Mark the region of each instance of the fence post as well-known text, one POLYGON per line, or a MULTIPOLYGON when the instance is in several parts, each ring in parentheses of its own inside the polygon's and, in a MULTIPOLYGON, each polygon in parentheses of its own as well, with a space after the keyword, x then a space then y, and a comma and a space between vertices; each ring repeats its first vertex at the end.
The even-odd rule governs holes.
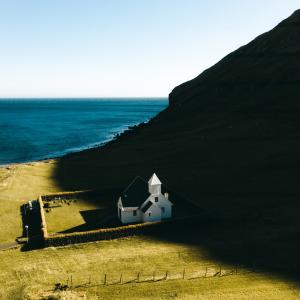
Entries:
POLYGON ((168 270, 166 271, 165 280, 169 279, 168 278, 169 270, 168 272, 168 270))
POLYGON ((153 281, 155 281, 155 271, 153 271, 153 281))
POLYGON ((121 272, 120 279, 120 284, 122 284, 122 274, 121 272))
POLYGON ((74 286, 73 285, 73 278, 71 273, 70 280, 70 287, 74 286))
POLYGON ((91 275, 89 275, 89 283, 87 284, 91 285, 91 275))
POLYGON ((107 277, 106 273, 105 275, 104 273, 104 280, 103 284, 106 285, 107 277))
POLYGON ((208 267, 206 265, 205 276, 204 276, 206 279, 207 275, 208 267))
POLYGON ((185 279, 185 267, 183 270, 183 279, 185 279))
POLYGON ((141 281, 140 280, 140 272, 138 272, 137 275, 137 282, 141 281))

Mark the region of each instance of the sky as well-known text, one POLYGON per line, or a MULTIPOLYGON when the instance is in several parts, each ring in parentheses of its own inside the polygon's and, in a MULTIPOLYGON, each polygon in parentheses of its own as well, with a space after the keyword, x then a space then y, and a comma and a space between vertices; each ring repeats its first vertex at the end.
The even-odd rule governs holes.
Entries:
POLYGON ((269 30, 300 7, 299 0, 140 0, 0 0, 0 98, 27 97, 166 97, 175 86, 195 77, 204 70, 217 62, 228 53, 249 42, 258 35, 269 30))

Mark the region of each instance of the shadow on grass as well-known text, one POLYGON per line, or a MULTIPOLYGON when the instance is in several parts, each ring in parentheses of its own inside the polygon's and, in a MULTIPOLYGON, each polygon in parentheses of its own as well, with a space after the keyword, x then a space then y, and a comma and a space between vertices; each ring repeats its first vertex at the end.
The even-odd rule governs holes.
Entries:
POLYGON ((228 220, 201 220, 200 219, 189 222, 178 224, 156 233, 152 237, 155 239, 196 247, 208 250, 210 257, 215 259, 220 263, 241 265, 247 268, 278 275, 298 282, 300 278, 300 266, 298 257, 299 249, 299 243, 298 234, 294 234, 278 236, 278 228, 274 228, 274 224, 265 224, 263 229, 253 225, 251 221, 248 222, 243 220, 231 222, 228 220), (269 236, 266 236, 266 231, 269 236))
POLYGON ((32 200, 32 205, 33 206, 29 207, 28 203, 24 204, 20 206, 20 211, 22 223, 22 235, 17 240, 21 238, 26 238, 26 241, 22 243, 21 251, 29 251, 43 248, 44 246, 43 242, 41 238, 41 230, 40 232, 41 220, 39 210, 38 201, 32 200), (27 225, 27 230, 26 228, 27 225))
POLYGON ((40 235, 40 228, 41 220, 39 210, 38 201, 34 200, 31 200, 31 207, 29 207, 28 203, 24 204, 20 206, 20 212, 22 223, 22 233, 21 237, 27 237, 30 239, 38 235, 40 235))
POLYGON ((300 140, 292 135, 300 125, 299 118, 281 115, 277 112, 276 117, 268 113, 253 115, 232 115, 228 116, 212 115, 194 117, 191 110, 189 117, 177 119, 169 116, 162 122, 156 120, 142 131, 138 129, 101 148, 88 150, 64 157, 58 161, 54 176, 61 189, 68 190, 95 188, 112 188, 116 186, 126 186, 137 174, 146 179, 155 171, 161 181, 197 205, 204 214, 196 220, 178 225, 153 235, 155 239, 199 247, 199 252, 204 250, 218 262, 251 267, 255 266, 261 270, 298 282, 300 274, 300 213, 300 192, 299 188, 300 168, 300 140), (264 124, 257 130, 257 123, 264 124), (281 126, 277 125, 280 118, 281 126))
POLYGON ((35 239, 37 240, 32 240, 28 243, 26 243, 21 247, 21 251, 24 252, 36 250, 45 248, 44 247, 44 244, 42 240, 40 239, 35 239))
POLYGON ((94 209, 96 210, 92 210, 80 211, 80 212, 85 222, 85 223, 68 229, 60 232, 61 233, 65 233, 80 232, 99 229, 102 228, 115 227, 120 226, 122 225, 117 217, 116 213, 110 210, 109 211, 105 209, 94 209))

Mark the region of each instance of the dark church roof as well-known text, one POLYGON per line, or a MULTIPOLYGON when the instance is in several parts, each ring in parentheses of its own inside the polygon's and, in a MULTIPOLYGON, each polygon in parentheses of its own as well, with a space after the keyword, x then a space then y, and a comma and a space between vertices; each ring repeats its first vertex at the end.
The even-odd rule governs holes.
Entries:
POLYGON ((153 203, 150 201, 148 201, 141 210, 144 214, 150 207, 151 207, 153 203))
POLYGON ((148 190, 148 183, 140 177, 138 175, 131 183, 123 192, 121 196, 122 200, 123 207, 140 207, 150 195, 150 194, 148 190))

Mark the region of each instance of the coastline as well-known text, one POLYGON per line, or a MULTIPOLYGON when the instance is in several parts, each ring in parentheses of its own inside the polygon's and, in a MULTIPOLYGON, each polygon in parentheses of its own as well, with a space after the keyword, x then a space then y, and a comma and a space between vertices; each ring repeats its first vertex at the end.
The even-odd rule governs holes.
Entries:
MULTIPOLYGON (((105 189, 118 186, 123 186, 129 179, 122 172, 119 167, 115 168, 114 162, 105 159, 98 162, 99 153, 101 157, 109 156, 124 142, 129 141, 138 136, 141 131, 147 130, 151 124, 154 125, 159 118, 164 109, 149 119, 135 124, 128 125, 121 130, 113 134, 103 142, 99 142, 93 146, 59 156, 55 156, 23 162, 14 162, 0 166, 0 199, 2 206, 0 209, 0 214, 3 222, 0 226, 0 243, 11 242, 15 237, 20 235, 22 225, 19 216, 21 205, 30 200, 36 199, 39 195, 44 194, 95 188, 100 184, 101 188, 105 189), (113 180, 109 179, 110 173, 118 174, 113 180), (101 169, 105 177, 101 178, 97 175, 101 169), (6 224, 11 224, 8 231, 6 224), (8 208, 12 213, 6 214, 8 208)), ((132 173, 143 175, 140 168, 132 173)))
MULTIPOLYGON (((87 151, 101 148, 105 146, 119 138, 130 131, 130 132, 137 128, 146 124, 150 122, 152 118, 150 119, 140 123, 127 126, 121 126, 121 130, 116 133, 112 134, 114 135, 109 135, 106 139, 101 142, 96 142, 89 145, 84 146, 80 146, 72 149, 68 149, 63 151, 61 151, 61 154, 53 155, 50 154, 43 158, 39 159, 35 159, 22 162, 13 162, 5 164, 0 164, 0 169, 10 168, 11 167, 21 165, 33 165, 33 164, 45 162, 45 163, 63 158, 68 156, 80 154, 81 153, 87 151)), ((0 181, 1 183, 1 178, 0 181)))
POLYGON ((0 138, 4 146, 1 152, 0 163, 0 168, 6 167, 15 164, 31 163, 37 161, 44 161, 50 159, 56 159, 71 154, 80 152, 86 150, 101 147, 129 129, 142 123, 147 122, 162 110, 167 107, 167 99, 162 98, 146 99, 142 100, 138 98, 132 99, 115 99, 115 101, 108 101, 108 99, 87 99, 87 103, 81 99, 75 99, 73 106, 71 99, 62 99, 54 101, 54 106, 49 104, 45 99, 23 100, 18 99, 16 104, 11 105, 14 101, 0 101, 3 106, 2 115, 4 115, 1 127, 3 133, 0 138), (11 121, 20 109, 24 111, 24 102, 28 102, 29 107, 28 118, 33 121, 27 122, 23 115, 16 124, 11 121), (63 121, 61 125, 56 125, 55 117, 58 113, 58 118, 63 121), (44 124, 44 118, 52 120, 44 124))
MULTIPOLYGON (((89 187, 95 183, 86 178, 83 171, 79 171, 81 167, 77 165, 77 160, 81 161, 80 165, 85 164, 85 160, 88 156, 91 161, 93 157, 100 149, 104 149, 109 154, 114 147, 114 143, 118 144, 119 142, 131 137, 135 133, 139 132, 139 129, 146 127, 154 119, 160 114, 158 114, 146 122, 145 121, 133 126, 127 126, 124 130, 117 133, 105 142, 99 143, 95 146, 71 153, 67 153, 61 156, 16 163, 12 163, 0 166, 0 199, 2 206, 0 213, 3 222, 0 226, 0 230, 3 234, 0 237, 0 243, 10 242, 17 236, 19 236, 21 231, 21 221, 19 217, 20 206, 24 203, 37 198, 41 194, 54 193, 67 191, 71 191, 82 188, 82 185, 89 187), (67 186, 60 179, 58 172, 66 164, 74 166, 75 169, 70 172, 66 169, 67 174, 71 174, 83 176, 78 185, 73 185, 67 186), (5 214, 8 207, 13 213, 5 214), (12 225, 8 231, 6 224, 12 225)), ((102 188, 107 188, 109 184, 102 182, 102 188)))
POLYGON ((4 189, 8 189, 10 184, 9 182, 13 180, 14 175, 17 173, 18 169, 22 167, 22 166, 27 167, 25 166, 36 168, 34 167, 39 167, 43 165, 56 165, 61 159, 70 158, 73 156, 77 157, 84 153, 101 149, 110 145, 113 143, 118 142, 128 135, 133 133, 139 129, 149 124, 149 122, 156 118, 160 113, 146 121, 136 124, 128 126, 123 128, 123 130, 116 133, 109 138, 102 142, 99 142, 89 147, 85 147, 80 150, 69 152, 59 156, 50 156, 46 158, 23 162, 15 162, 3 165, 0 165, 0 191, 4 189))

